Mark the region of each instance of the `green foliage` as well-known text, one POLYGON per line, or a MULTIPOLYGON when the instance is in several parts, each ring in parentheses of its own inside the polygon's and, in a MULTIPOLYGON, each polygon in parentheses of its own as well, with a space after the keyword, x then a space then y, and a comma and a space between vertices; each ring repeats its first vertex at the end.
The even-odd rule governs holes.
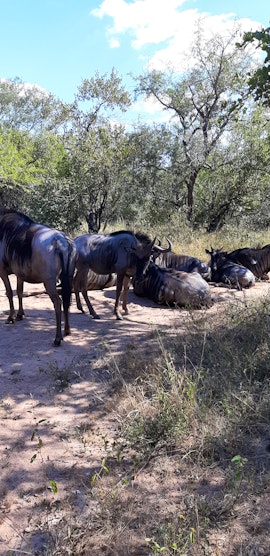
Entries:
POLYGON ((66 116, 66 106, 58 100, 51 94, 39 87, 22 82, 18 77, 13 80, 1 80, 0 85, 0 124, 22 132, 37 133, 41 133, 46 130, 50 131, 55 130, 64 123, 66 116))
POLYGON ((195 61, 195 67, 182 74, 174 71, 150 72, 138 78, 137 92, 156 100, 172 119, 165 124, 139 125, 127 128, 110 121, 112 111, 126 111, 132 101, 115 69, 108 75, 95 74, 93 78, 83 79, 73 104, 65 105, 38 88, 27 86, 19 80, 3 81, 0 85, 0 154, 0 203, 21 209, 40 222, 60 228, 71 234, 87 231, 96 232, 114 228, 121 221, 121 227, 152 230, 159 236, 169 225, 169 236, 175 231, 185 234, 184 228, 204 229, 210 232, 221 229, 235 220, 239 223, 252 225, 253 229, 269 226, 270 198, 269 175, 270 170, 269 125, 262 107, 255 108, 246 99, 247 85, 245 77, 250 68, 249 56, 242 50, 235 47, 235 33, 225 40, 217 35, 207 42, 199 28, 191 53, 195 61))
POLYGON ((53 494, 56 494, 58 491, 57 483, 53 480, 51 480, 50 479, 49 484, 52 490, 53 494))
POLYGON ((155 537, 147 538, 145 539, 151 548, 151 554, 162 554, 165 556, 187 556, 187 555, 195 542, 197 533, 195 527, 187 527, 182 514, 179 514, 170 522, 162 524, 155 537))
POLYGON ((186 191, 187 219, 192 223, 194 216, 194 198, 199 177, 206 168, 211 168, 211 161, 226 131, 242 111, 245 98, 245 82, 244 73, 247 67, 247 59, 239 53, 236 48, 232 49, 232 44, 236 37, 233 33, 228 41, 217 35, 209 41, 205 40, 199 31, 192 53, 195 60, 194 68, 184 74, 173 72, 161 72, 153 71, 138 78, 138 92, 158 101, 163 109, 168 111, 178 121, 179 145, 178 164, 181 169, 177 176, 176 190, 181 198, 183 187, 186 191))
POLYGON ((37 146, 34 140, 26 133, 4 127, 5 128, 0 128, 0 151, 1 155, 0 162, 0 173, 2 186, 11 187, 16 184, 23 189, 30 181, 36 179, 40 172, 38 159, 36 155, 36 148, 37 146))
POLYGON ((257 48, 261 49, 265 56, 263 64, 254 71, 248 73, 249 78, 248 81, 250 93, 254 96, 256 101, 261 101, 266 106, 270 107, 270 80, 269 76, 270 64, 270 27, 266 28, 263 28, 254 32, 251 31, 244 33, 242 43, 237 43, 237 47, 241 48, 251 43, 255 43, 257 48))
POLYGON ((86 102, 90 103, 90 110, 86 116, 87 129, 97 121, 97 119, 100 115, 101 110, 114 110, 119 107, 122 111, 126 111, 131 102, 130 96, 122 85, 122 80, 113 67, 110 76, 106 74, 101 76, 97 71, 93 78, 89 79, 83 79, 81 84, 78 88, 78 92, 76 96, 76 103, 86 102))

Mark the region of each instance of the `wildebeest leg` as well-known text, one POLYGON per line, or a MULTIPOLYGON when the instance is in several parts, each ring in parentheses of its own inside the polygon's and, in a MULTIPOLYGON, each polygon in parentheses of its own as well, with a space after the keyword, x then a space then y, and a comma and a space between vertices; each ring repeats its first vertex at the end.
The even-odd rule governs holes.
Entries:
POLYGON ((8 276, 9 275, 1 275, 1 277, 4 283, 6 291, 6 295, 7 295, 9 301, 10 311, 8 317, 6 321, 7 324, 14 323, 16 318, 13 300, 13 293, 8 276))
POLYGON ((83 313, 84 313, 84 310, 81 303, 80 295, 81 287, 81 283, 85 284, 87 279, 87 275, 88 269, 86 268, 81 268, 77 270, 77 272, 73 278, 73 290, 75 294, 77 309, 83 313))
POLYGON ((90 301, 87 293, 87 289, 82 289, 82 294, 85 301, 87 305, 89 311, 91 315, 94 319, 100 319, 99 315, 96 313, 90 301))
POLYGON ((128 294, 130 286, 130 277, 127 275, 125 275, 123 282, 123 296, 122 307, 125 314, 128 314, 128 310, 127 303, 128 294))
POLYGON ((77 308, 84 314, 84 310, 81 303, 80 296, 80 292, 81 290, 80 285, 81 281, 85 282, 86 279, 87 281, 87 269, 82 270, 80 269, 74 277, 73 280, 73 288, 75 295, 77 308), (79 278, 82 277, 81 279, 79 278))
POLYGON ((115 314, 117 319, 119 320, 123 320, 123 317, 120 311, 119 307, 120 301, 120 297, 122 292, 124 277, 125 279, 125 274, 117 274, 116 293, 116 298, 114 310, 114 314, 115 314))
POLYGON ((22 279, 18 277, 17 278, 17 293, 19 305, 19 308, 17 313, 16 320, 22 320, 24 315, 23 304, 23 300, 22 302, 23 296, 23 291, 24 283, 22 279))
POLYGON ((80 292, 81 292, 86 303, 88 308, 89 312, 94 319, 100 319, 99 315, 95 311, 88 297, 87 291, 87 287, 88 267, 83 267, 78 269, 77 273, 73 280, 73 288, 75 294, 77 309, 84 313, 80 298, 80 292))
POLYGON ((64 309, 64 335, 70 335, 71 333, 71 331, 69 321, 69 311, 68 309, 64 309))
POLYGON ((80 298, 79 291, 76 291, 74 290, 75 293, 76 303, 78 310, 79 310, 83 313, 85 312, 82 306, 80 298))
POLYGON ((61 322, 61 307, 62 305, 61 300, 58 294, 55 283, 53 285, 50 283, 46 282, 46 284, 44 281, 44 285, 47 292, 54 306, 56 323, 56 334, 55 339, 53 345, 57 347, 61 345, 61 340, 63 340, 61 322))

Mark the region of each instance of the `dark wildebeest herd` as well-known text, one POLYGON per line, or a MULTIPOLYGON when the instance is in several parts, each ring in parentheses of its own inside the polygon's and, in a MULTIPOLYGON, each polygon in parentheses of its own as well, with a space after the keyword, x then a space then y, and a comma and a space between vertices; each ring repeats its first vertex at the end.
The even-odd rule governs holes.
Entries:
POLYGON ((122 311, 128 313, 127 302, 129 287, 132 282, 134 292, 137 296, 146 297, 159 304, 173 307, 177 306, 192 309, 208 308, 213 304, 210 284, 219 285, 240 289, 252 287, 257 279, 268 280, 270 268, 270 244, 260 248, 248 248, 238 249, 229 253, 220 249, 205 250, 210 256, 209 264, 187 255, 180 255, 173 252, 171 240, 167 239, 169 246, 163 247, 158 239, 151 240, 147 234, 131 232, 127 230, 106 234, 85 234, 72 239, 62 232, 37 223, 24 214, 12 209, 0 208, 0 275, 4 284, 10 308, 6 323, 12 323, 23 318, 23 282, 43 283, 55 309, 56 331, 54 346, 60 346, 62 338, 62 305, 64 316, 64 335, 70 334, 69 313, 72 291, 75 293, 77 308, 83 312, 80 296, 81 293, 93 318, 99 318, 90 301, 87 291, 116 286, 116 296, 114 310, 117 319, 123 320, 120 302, 122 294, 122 311), (16 276, 19 307, 16 315, 13 300, 13 293, 9 278, 12 273, 16 276))

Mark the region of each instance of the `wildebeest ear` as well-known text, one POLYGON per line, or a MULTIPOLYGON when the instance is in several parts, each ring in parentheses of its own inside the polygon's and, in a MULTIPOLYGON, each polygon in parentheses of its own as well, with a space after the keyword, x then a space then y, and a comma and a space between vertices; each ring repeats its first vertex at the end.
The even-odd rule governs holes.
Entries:
POLYGON ((211 251, 210 253, 209 249, 205 249, 205 252, 210 255, 211 255, 211 251))

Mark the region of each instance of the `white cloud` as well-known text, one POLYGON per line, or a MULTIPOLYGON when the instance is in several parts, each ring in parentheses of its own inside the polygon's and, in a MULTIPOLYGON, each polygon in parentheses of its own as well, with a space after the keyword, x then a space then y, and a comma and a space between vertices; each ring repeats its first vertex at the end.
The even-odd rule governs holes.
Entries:
MULTIPOLYGON (((111 48, 119 47, 121 37, 125 34, 131 34, 131 47, 138 50, 147 45, 153 44, 157 45, 157 51, 148 61, 147 67, 158 69, 164 69, 168 64, 172 67, 179 63, 180 55, 187 51, 194 40, 198 19, 203 20, 205 34, 209 36, 213 33, 225 34, 235 26, 236 17, 234 13, 223 13, 216 16, 206 12, 200 14, 197 9, 183 10, 184 0, 166 0, 166 2, 159 2, 155 0, 136 0, 130 4, 124 0, 103 0, 99 8, 92 10, 92 15, 101 18, 106 16, 112 18, 113 24, 107 28, 107 35, 111 48), (163 48, 158 48, 161 43, 165 44, 163 48)), ((237 19, 237 24, 244 30, 254 30, 260 26, 259 22, 243 19, 237 19)))
MULTIPOLYGON (((199 20, 203 29, 205 39, 210 39, 215 33, 223 36, 230 35, 237 25, 241 30, 240 39, 243 31, 255 30, 261 27, 260 22, 251 20, 247 18, 240 19, 233 13, 223 13, 216 15, 206 12, 201 13, 196 9, 184 9, 185 0, 167 0, 163 2, 156 0, 135 0, 131 2, 124 0, 103 0, 98 8, 92 10, 91 14, 101 19, 106 17, 112 20, 106 31, 109 44, 111 48, 121 47, 121 37, 125 36, 125 40, 130 36, 130 45, 134 50, 141 51, 138 55, 146 69, 164 70, 169 68, 173 70, 183 71, 192 66, 192 59, 188 54, 196 36, 199 20), (146 54, 149 45, 155 45, 155 53, 150 55, 146 54)), ((149 99, 133 104, 132 109, 134 113, 143 114, 151 120, 156 120, 156 115, 159 114, 159 121, 168 119, 168 113, 160 113, 160 106, 149 99)))
MULTIPOLYGON (((229 36, 238 30, 238 38, 234 39, 241 41, 242 35, 244 30, 256 29, 261 25, 257 22, 253 22, 248 19, 236 20, 232 14, 224 14, 212 16, 205 14, 196 15, 196 17, 190 17, 191 13, 186 11, 182 13, 182 19, 181 26, 172 38, 168 41, 166 46, 162 49, 158 49, 155 53, 149 60, 146 66, 149 69, 163 70, 169 67, 172 69, 184 71, 188 68, 192 66, 192 60, 189 53, 197 32, 197 27, 200 21, 201 28, 206 41, 215 35, 219 34, 224 37, 229 36)), ((250 46, 249 50, 254 52, 257 58, 260 56, 260 52, 255 52, 254 46, 250 46)))
POLYGON ((120 47, 120 41, 116 38, 112 37, 109 41, 109 46, 112 48, 116 48, 120 47))
POLYGON ((173 36, 175 28, 175 16, 179 7, 184 4, 185 0, 167 0, 166 3, 155 0, 136 0, 132 3, 128 3, 124 0, 104 0, 99 7, 91 11, 92 15, 101 18, 108 16, 113 19, 113 25, 108 29, 108 34, 114 37, 131 31, 135 38, 132 43, 133 48, 139 49, 146 44, 160 43, 169 37, 173 36))

